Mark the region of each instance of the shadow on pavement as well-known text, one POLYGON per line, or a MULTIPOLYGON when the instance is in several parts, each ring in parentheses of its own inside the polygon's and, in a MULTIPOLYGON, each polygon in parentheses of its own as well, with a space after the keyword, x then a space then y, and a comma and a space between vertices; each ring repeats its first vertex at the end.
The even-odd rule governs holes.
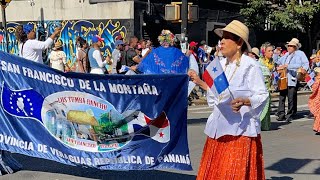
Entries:
POLYGON ((294 178, 286 176, 281 176, 283 177, 272 177, 269 179, 266 180, 291 180, 294 178))
POLYGON ((76 166, 72 166, 66 165, 53 161, 26 156, 19 154, 12 155, 23 165, 22 172, 23 170, 45 172, 63 174, 81 177, 88 178, 100 179, 117 180, 133 180, 137 179, 142 180, 147 180, 151 179, 154 180, 160 180, 167 179, 178 180, 182 179, 187 180, 192 180, 196 179, 196 176, 192 175, 181 174, 169 172, 153 170, 135 171, 120 171, 102 170, 91 168, 82 167, 76 166))
POLYGON ((206 123, 207 122, 207 118, 199 118, 195 119, 189 119, 187 120, 187 124, 199 124, 206 123))
POLYGON ((291 123, 286 121, 282 122, 278 121, 280 122, 271 122, 271 126, 269 131, 273 131, 281 129, 280 127, 284 125, 287 125, 291 123))
POLYGON ((293 174, 297 172, 300 169, 312 161, 316 160, 314 159, 302 159, 288 158, 284 158, 279 161, 268 167, 266 167, 267 170, 278 171, 279 173, 286 174, 293 174))

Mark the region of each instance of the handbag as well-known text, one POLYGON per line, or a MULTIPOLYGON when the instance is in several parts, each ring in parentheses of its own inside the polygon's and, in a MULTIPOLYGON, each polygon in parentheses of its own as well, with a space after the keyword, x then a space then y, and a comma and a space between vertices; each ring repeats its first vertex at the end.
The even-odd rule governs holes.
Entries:
POLYGON ((280 73, 280 78, 278 82, 278 89, 280 90, 284 90, 288 88, 288 83, 287 74, 287 70, 285 67, 284 69, 278 70, 279 75, 280 73))
POLYGON ((297 80, 300 81, 305 81, 306 74, 307 74, 306 70, 302 67, 300 67, 299 69, 298 67, 297 74, 297 80))

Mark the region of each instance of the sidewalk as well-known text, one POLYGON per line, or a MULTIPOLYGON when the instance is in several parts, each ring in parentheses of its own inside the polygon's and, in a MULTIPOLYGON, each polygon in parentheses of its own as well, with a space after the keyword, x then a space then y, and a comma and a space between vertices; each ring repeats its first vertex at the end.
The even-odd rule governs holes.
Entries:
MULTIPOLYGON (((207 104, 206 97, 200 96, 199 99, 195 99, 192 101, 194 104, 195 105, 205 105, 207 104)), ((299 91, 297 92, 299 97, 299 95, 310 95, 311 93, 311 91, 299 91)), ((279 94, 279 92, 274 92, 276 93, 272 93, 271 96, 272 99, 278 98, 279 94)))

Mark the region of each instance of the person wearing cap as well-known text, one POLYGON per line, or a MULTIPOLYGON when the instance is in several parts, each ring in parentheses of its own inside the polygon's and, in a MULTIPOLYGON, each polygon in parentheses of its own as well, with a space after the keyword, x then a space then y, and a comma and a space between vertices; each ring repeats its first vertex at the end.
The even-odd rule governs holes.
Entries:
POLYGON ((117 69, 117 65, 120 61, 122 57, 121 56, 121 51, 123 51, 123 47, 124 43, 122 40, 116 40, 115 43, 115 48, 112 53, 112 63, 111 68, 112 66, 111 74, 116 74, 118 73, 117 69))
MULTIPOLYGON (((199 67, 197 61, 198 63, 198 58, 196 53, 197 51, 197 45, 199 44, 194 41, 191 41, 189 44, 189 50, 186 54, 189 58, 189 69, 191 69, 195 71, 198 76, 199 74, 199 67)), ((193 89, 190 94, 188 98, 188 104, 190 105, 194 104, 192 102, 192 99, 199 99, 199 95, 198 97, 197 92, 195 89, 193 89)))
POLYGON ((158 40, 161 46, 158 47, 152 50, 141 62, 137 67, 138 72, 145 74, 186 74, 189 68, 189 61, 187 57, 182 52, 182 51, 175 47, 174 46, 174 41, 175 37, 173 33, 169 30, 162 30, 160 35, 158 36, 158 40))
POLYGON ((287 42, 286 47, 288 52, 277 61, 275 62, 278 66, 276 70, 287 69, 287 78, 288 80, 287 89, 283 90, 280 90, 278 110, 278 116, 277 121, 291 121, 297 112, 297 88, 298 83, 297 76, 297 72, 299 68, 303 68, 301 70, 305 72, 309 69, 309 63, 308 59, 303 51, 299 50, 302 46, 297 38, 292 38, 292 41, 287 42), (288 109, 285 113, 285 105, 286 97, 288 97, 288 109))
POLYGON ((249 31, 248 27, 238 20, 234 20, 222 29, 215 29, 214 31, 221 39, 221 52, 225 58, 220 61, 223 70, 229 83, 228 89, 219 94, 212 91, 206 83, 199 78, 194 71, 190 70, 188 73, 192 81, 197 84, 207 92, 207 101, 209 106, 212 107, 213 111, 209 117, 204 131, 207 136, 197 177, 198 180, 216 179, 231 180, 249 179, 256 180, 261 180, 265 179, 264 171, 262 145, 260 133, 261 133, 260 122, 259 117, 268 100, 269 94, 265 86, 263 76, 258 64, 250 57, 244 54, 245 51, 251 51, 251 47, 248 41, 249 35, 249 31))
POLYGON ((66 59, 66 55, 64 51, 62 49, 63 45, 61 41, 57 41, 55 44, 55 45, 52 52, 50 53, 49 57, 50 67, 54 68, 55 69, 59 70, 63 72, 68 71, 66 72, 70 71, 70 68, 67 63, 66 59))
POLYGON ((32 24, 26 24, 22 26, 22 31, 20 37, 24 37, 19 45, 19 56, 29 60, 43 64, 43 59, 42 55, 43 51, 44 50, 48 48, 52 45, 55 38, 60 34, 61 30, 61 28, 56 28, 53 34, 45 41, 40 41, 36 39, 36 33, 32 24))
POLYGON ((191 43, 190 41, 189 48, 189 52, 188 50, 187 54, 189 57, 189 69, 193 69, 197 74, 198 76, 199 74, 199 67, 197 61, 198 61, 197 52, 196 54, 197 50, 197 45, 199 44, 194 41, 192 41, 191 43))
POLYGON ((107 63, 107 61, 103 59, 101 52, 102 43, 104 42, 104 39, 97 35, 93 36, 92 35, 91 44, 92 42, 91 46, 88 51, 88 56, 90 67, 90 73, 93 74, 104 74, 106 70, 105 67, 105 66, 107 63))

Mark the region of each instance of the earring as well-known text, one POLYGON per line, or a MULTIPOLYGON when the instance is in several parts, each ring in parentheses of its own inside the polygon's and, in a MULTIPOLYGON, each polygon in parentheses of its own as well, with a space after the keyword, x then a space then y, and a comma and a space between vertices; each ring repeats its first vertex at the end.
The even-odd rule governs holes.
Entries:
POLYGON ((237 52, 238 56, 236 63, 236 67, 237 65, 239 68, 240 64, 241 54, 240 55, 240 50, 239 48, 237 52))

